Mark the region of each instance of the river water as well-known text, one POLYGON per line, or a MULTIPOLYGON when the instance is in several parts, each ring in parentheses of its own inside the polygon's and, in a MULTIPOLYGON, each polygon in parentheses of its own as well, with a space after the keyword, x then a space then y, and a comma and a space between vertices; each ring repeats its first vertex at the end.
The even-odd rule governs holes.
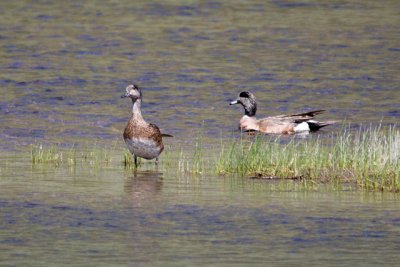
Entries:
POLYGON ((400 234, 399 196, 395 194, 369 193, 328 188, 307 192, 269 182, 236 177, 177 175, 175 171, 154 168, 150 163, 136 173, 117 164, 102 168, 86 166, 56 168, 48 165, 32 166, 29 157, 29 145, 35 143, 69 148, 96 145, 124 151, 121 135, 130 112, 130 102, 120 98, 127 84, 133 82, 142 87, 144 94, 143 117, 176 137, 167 140, 167 149, 191 148, 199 130, 204 134, 203 146, 207 147, 239 136, 235 129, 243 110, 227 105, 242 90, 252 91, 258 99, 258 115, 262 116, 319 109, 327 109, 320 119, 340 121, 337 125, 324 129, 323 134, 338 131, 344 125, 393 125, 399 122, 400 3, 396 1, 276 1, 93 1, 87 2, 53 1, 13 1, 0 3, 0 243, 0 266, 53 266, 58 265, 103 266, 236 266, 295 265, 358 266, 395 265, 399 262, 400 234))

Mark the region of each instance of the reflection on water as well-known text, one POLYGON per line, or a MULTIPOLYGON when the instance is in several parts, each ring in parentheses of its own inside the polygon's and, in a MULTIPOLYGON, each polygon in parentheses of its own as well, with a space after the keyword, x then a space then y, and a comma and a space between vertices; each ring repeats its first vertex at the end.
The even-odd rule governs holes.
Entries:
MULTIPOLYGON (((328 111, 321 118, 360 124, 397 123, 399 118, 398 76, 400 51, 399 5, 397 0, 313 1, 127 1, 90 2, 48 1, 3 1, 0 10, 0 177, 0 266, 107 265, 137 266, 272 265, 278 266, 299 265, 350 266, 398 265, 400 225, 398 196, 394 194, 366 194, 358 192, 337 192, 331 189, 308 193, 291 191, 296 181, 281 187, 275 183, 231 177, 202 177, 160 173, 155 169, 133 172, 110 166, 102 168, 79 166, 75 168, 39 166, 32 168, 28 159, 9 155, 10 150, 26 150, 32 142, 55 144, 70 147, 99 143, 125 147, 113 141, 122 139, 122 130, 129 116, 130 104, 119 98, 128 82, 134 81, 144 88, 143 112, 146 119, 176 137, 168 140, 168 146, 192 145, 197 132, 204 131, 206 145, 232 135, 242 114, 241 108, 229 107, 228 103, 242 90, 253 91, 259 100, 258 115, 262 116, 324 108, 328 111)), ((336 131, 340 124, 325 131, 336 131)))
POLYGON ((135 168, 134 175, 126 180, 125 190, 134 207, 141 207, 153 204, 159 199, 159 195, 161 191, 163 184, 163 178, 162 173, 154 171, 137 171, 135 168))

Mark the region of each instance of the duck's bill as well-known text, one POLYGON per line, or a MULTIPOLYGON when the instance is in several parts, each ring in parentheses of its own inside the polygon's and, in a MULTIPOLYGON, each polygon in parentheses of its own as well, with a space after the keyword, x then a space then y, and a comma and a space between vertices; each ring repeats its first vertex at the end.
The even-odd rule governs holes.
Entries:
POLYGON ((239 101, 235 100, 231 102, 230 101, 230 105, 238 104, 238 102, 239 101))

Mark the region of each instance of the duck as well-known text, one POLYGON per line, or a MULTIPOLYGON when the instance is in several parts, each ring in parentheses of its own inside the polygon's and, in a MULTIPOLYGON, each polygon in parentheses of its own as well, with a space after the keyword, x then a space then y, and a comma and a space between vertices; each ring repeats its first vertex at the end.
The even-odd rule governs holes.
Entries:
POLYGON ((257 104, 255 96, 251 92, 243 91, 236 100, 230 102, 230 105, 241 104, 244 109, 244 115, 239 122, 239 129, 249 132, 254 131, 269 134, 305 134, 316 131, 322 128, 335 123, 335 121, 330 121, 322 122, 313 120, 314 116, 322 113, 326 110, 315 110, 303 113, 284 115, 272 116, 261 119, 256 119, 257 104))
POLYGON ((158 163, 159 156, 164 149, 163 136, 167 136, 171 137, 171 135, 166 134, 162 134, 158 126, 154 124, 146 122, 142 116, 141 107, 143 96, 142 91, 137 84, 131 84, 126 87, 126 93, 120 97, 123 98, 130 98, 132 101, 132 114, 123 132, 123 138, 131 154, 133 155, 135 168, 138 166, 138 157, 143 158, 148 160, 155 159, 156 166, 158 163))

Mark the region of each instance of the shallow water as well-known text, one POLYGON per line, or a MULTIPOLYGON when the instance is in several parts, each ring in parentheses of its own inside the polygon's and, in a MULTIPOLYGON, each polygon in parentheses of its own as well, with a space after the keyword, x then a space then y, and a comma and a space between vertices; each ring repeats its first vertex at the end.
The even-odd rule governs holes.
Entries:
POLYGON ((30 168, 27 161, 25 168, 15 173, 3 171, 0 192, 0 264, 9 266, 32 265, 74 265, 173 266, 201 265, 222 266, 264 265, 285 266, 302 263, 310 265, 344 266, 349 265, 375 266, 379 264, 394 265, 398 264, 399 235, 400 229, 399 198, 397 194, 372 194, 349 191, 335 191, 329 188, 315 192, 292 191, 287 187, 265 181, 228 177, 185 177, 153 170, 143 170, 136 173, 118 168, 102 168, 96 171, 72 170, 61 168, 30 168))
POLYGON ((400 222, 397 194, 373 194, 328 188, 306 193, 293 182, 286 184, 233 177, 186 176, 170 170, 156 169, 149 164, 135 175, 116 163, 108 167, 80 166, 73 168, 42 165, 32 167, 29 158, 29 145, 33 143, 71 147, 98 145, 124 150, 120 135, 130 114, 130 102, 120 98, 127 83, 132 81, 143 87, 145 98, 143 109, 144 117, 175 137, 167 141, 167 149, 191 148, 200 133, 204 134, 202 144, 206 147, 240 135, 235 130, 243 110, 227 105, 242 90, 254 91, 259 103, 258 116, 322 109, 328 110, 320 119, 340 121, 337 125, 323 130, 325 134, 339 130, 343 125, 398 124, 400 112, 399 73, 400 52, 399 1, 278 1, 265 1, 101 1, 86 3, 39 1, 14 1, 0 4, 0 215, 0 265, 129 265, 160 266, 215 265, 322 265, 396 265, 398 261, 400 222))

